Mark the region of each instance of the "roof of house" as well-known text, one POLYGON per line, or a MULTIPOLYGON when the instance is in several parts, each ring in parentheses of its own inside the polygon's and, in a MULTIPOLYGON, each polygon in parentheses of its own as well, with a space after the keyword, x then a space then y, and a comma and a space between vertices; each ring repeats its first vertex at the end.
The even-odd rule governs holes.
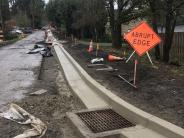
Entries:
MULTIPOLYGON (((175 28, 174 32, 184 32, 184 25, 177 25, 175 28)), ((165 31, 165 27, 158 27, 158 33, 164 33, 165 31)))

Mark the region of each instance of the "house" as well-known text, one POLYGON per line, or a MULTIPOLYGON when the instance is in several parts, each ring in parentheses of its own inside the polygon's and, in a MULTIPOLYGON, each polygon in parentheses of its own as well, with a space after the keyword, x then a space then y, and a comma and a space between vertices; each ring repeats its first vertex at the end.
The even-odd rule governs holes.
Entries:
MULTIPOLYGON (((184 25, 176 25, 174 31, 175 32, 184 32, 184 25)), ((165 27, 158 27, 158 33, 165 33, 165 27)))

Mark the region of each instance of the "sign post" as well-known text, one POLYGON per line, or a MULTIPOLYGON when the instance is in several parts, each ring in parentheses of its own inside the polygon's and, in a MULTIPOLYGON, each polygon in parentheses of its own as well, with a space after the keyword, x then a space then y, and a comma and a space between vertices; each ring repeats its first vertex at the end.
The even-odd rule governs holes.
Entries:
MULTIPOLYGON (((142 22, 133 29, 126 34, 125 33, 124 38, 130 45, 134 50, 133 52, 126 61, 127 64, 129 60, 130 60, 135 53, 137 53, 140 57, 146 53, 151 64, 153 65, 153 63, 149 54, 148 51, 155 47, 155 46, 161 42, 161 40, 160 38, 146 22, 142 22)), ((130 86, 134 85, 136 88, 136 76, 137 64, 138 64, 137 60, 135 60, 134 75, 134 84, 130 84, 132 85, 130 86)))

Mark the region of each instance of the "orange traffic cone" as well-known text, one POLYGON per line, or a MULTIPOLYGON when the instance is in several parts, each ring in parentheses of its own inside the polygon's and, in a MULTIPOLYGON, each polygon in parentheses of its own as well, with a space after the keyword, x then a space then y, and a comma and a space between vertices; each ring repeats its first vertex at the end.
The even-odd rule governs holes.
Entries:
POLYGON ((111 55, 108 55, 108 60, 111 61, 116 61, 123 60, 123 58, 111 55))
POLYGON ((91 40, 88 50, 88 51, 90 54, 93 50, 93 41, 91 40))

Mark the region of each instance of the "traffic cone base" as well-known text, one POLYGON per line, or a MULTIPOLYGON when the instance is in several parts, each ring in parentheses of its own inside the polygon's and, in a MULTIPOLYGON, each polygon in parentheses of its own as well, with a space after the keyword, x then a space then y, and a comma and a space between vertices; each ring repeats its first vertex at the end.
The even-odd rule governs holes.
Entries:
POLYGON ((88 50, 89 53, 93 52, 93 41, 91 40, 88 50))
POLYGON ((116 61, 123 60, 123 58, 111 55, 108 55, 108 60, 111 61, 116 61))
POLYGON ((88 51, 90 54, 93 50, 93 47, 89 47, 88 51))

